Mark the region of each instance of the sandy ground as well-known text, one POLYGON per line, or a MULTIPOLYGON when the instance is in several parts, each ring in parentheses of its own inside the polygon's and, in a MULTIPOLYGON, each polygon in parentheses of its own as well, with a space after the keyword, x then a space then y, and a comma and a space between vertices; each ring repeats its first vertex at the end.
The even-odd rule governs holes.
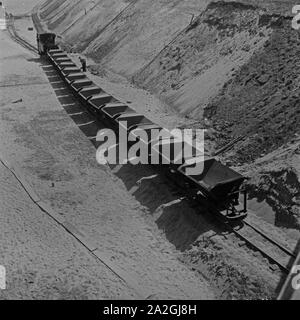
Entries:
POLYGON ((122 282, 84 248, 36 206, 24 191, 20 184, 7 168, 0 164, 0 196, 1 200, 0 217, 0 263, 6 268, 7 276, 6 291, 0 291, 0 299, 87 299, 132 298, 136 297, 135 291, 122 282))
MULTIPOLYGON (((145 234, 155 237, 155 245, 148 239, 146 243, 155 248, 155 256, 159 252, 176 257, 198 277, 207 279, 210 284, 207 296, 229 299, 273 298, 281 276, 276 267, 270 265, 258 254, 247 249, 232 236, 224 234, 205 213, 201 208, 193 209, 166 185, 166 181, 150 168, 124 166, 114 168, 112 172, 117 178, 112 177, 110 171, 105 171, 123 191, 117 192, 119 202, 125 203, 122 208, 129 206, 129 217, 134 217, 133 230, 138 224, 138 229, 146 222, 145 234), (134 214, 130 211, 134 206, 134 214), (203 212, 204 216, 198 214, 203 212)), ((3 116, 9 132, 12 137, 23 136, 22 155, 24 144, 27 149, 39 144, 43 155, 32 162, 32 154, 21 160, 22 166, 33 185, 35 185, 45 199, 74 225, 92 241, 108 232, 110 241, 103 244, 101 253, 111 261, 127 266, 134 261, 134 267, 138 269, 139 263, 131 252, 139 252, 130 240, 127 246, 133 246, 132 250, 125 253, 119 250, 112 239, 117 230, 117 240, 125 241, 115 227, 116 221, 101 212, 101 218, 94 216, 93 211, 99 211, 98 206, 87 211, 87 201, 108 203, 104 210, 115 206, 116 199, 110 195, 98 195, 98 191, 103 189, 96 178, 93 161, 88 160, 82 155, 82 151, 89 153, 83 142, 78 144, 82 137, 62 131, 54 132, 52 126, 58 129, 56 122, 64 122, 57 108, 51 115, 47 113, 49 107, 48 102, 38 117, 31 108, 27 108, 26 117, 20 116, 20 112, 3 116), (29 127, 43 137, 42 141, 36 141, 36 134, 29 133, 23 126, 24 120, 29 127), (72 157, 69 162, 75 164, 71 169, 65 165, 65 148, 72 157), (22 125, 17 131, 14 127, 20 120, 22 125), (57 156, 63 151, 64 156, 58 161, 57 156), (103 230, 102 223, 104 218, 107 229, 103 230), (78 147, 75 153, 72 148, 75 143, 78 147), (92 166, 93 171, 81 169, 92 166), (80 172, 80 179, 73 171, 80 172), (45 148, 45 142, 52 146, 45 148), (74 178, 78 183, 74 188, 74 178), (61 133, 65 137, 62 143, 61 133), (45 183, 48 188, 41 188, 45 183), (111 252, 116 252, 112 258, 111 252), (78 160, 80 169, 76 164, 78 160), (86 175, 88 179, 82 179, 86 175), (42 184, 40 179, 45 180, 42 184), (79 182, 82 187, 78 188, 79 182)), ((126 102, 163 126, 191 125, 195 120, 184 118, 145 90, 135 88, 123 77, 109 70, 104 71, 91 60, 89 60, 90 70, 96 75, 89 75, 95 82, 122 101, 126 102)), ((67 92, 52 84, 55 93, 62 106, 85 135, 92 138, 98 125, 86 126, 81 124, 94 120, 84 112, 80 115, 82 111, 68 96, 67 92)), ((297 232, 284 233, 272 226, 273 213, 266 217, 262 211, 261 216, 266 222, 254 215, 250 216, 251 221, 292 250, 298 238, 297 232)), ((26 26, 30 25, 30 21, 16 21, 17 25, 23 36, 34 42, 34 35, 26 30, 26 26)), ((255 176, 257 167, 237 168, 255 176)), ((110 186, 110 182, 105 182, 105 189, 111 190, 115 188, 110 186)), ((75 37, 78 28, 74 26, 70 27, 75 37)), ((269 166, 274 168, 274 161, 269 159, 269 166)), ((161 285, 159 290, 164 293, 165 289, 161 285)), ((259 170, 264 171, 264 161, 259 170)), ((67 23, 61 15, 61 23, 67 23)), ((48 81, 52 75, 48 69, 48 81)), ((132 279, 132 273, 127 273, 128 277, 132 279)), ((122 226, 122 230, 132 230, 122 226)), ((20 137, 17 145, 20 150, 20 137)), ((9 144, 17 143, 11 139, 9 144)), ((100 174, 97 167, 97 179, 100 174)), ((134 242, 138 238, 134 234, 134 242)), ((104 179, 102 173, 100 181, 104 179)), ((152 296, 159 297, 159 293, 152 296)), ((77 55, 72 56, 77 60, 77 55)), ((19 156, 19 152, 14 152, 19 156)))
MULTIPOLYGON (((142 206, 129 195, 121 181, 112 175, 108 168, 97 165, 94 148, 61 107, 37 57, 27 52, 9 40, 7 33, 1 33, 1 127, 1 154, 10 163, 22 171, 28 182, 42 200, 48 203, 65 221, 73 226, 78 234, 82 234, 92 242, 100 256, 124 273, 128 284, 120 283, 111 275, 107 282, 103 292, 98 289, 99 285, 95 279, 106 281, 102 273, 103 266, 99 266, 91 256, 90 263, 81 257, 90 255, 66 233, 57 226, 43 213, 36 208, 31 211, 33 205, 7 170, 1 167, 2 183, 1 220, 6 222, 0 225, 5 229, 5 239, 1 248, 1 256, 8 268, 9 289, 2 293, 3 298, 15 297, 22 298, 56 298, 61 286, 55 286, 56 281, 66 281, 70 288, 66 297, 73 298, 77 297, 96 298, 130 296, 161 298, 190 298, 205 299, 214 297, 207 281, 190 270, 176 258, 173 247, 162 238, 153 233, 145 218, 145 214, 142 206), (39 292, 37 280, 44 277, 47 273, 51 274, 45 293, 39 292), (28 284, 22 270, 33 273, 32 279, 28 284), (80 278, 82 268, 87 268, 86 278, 80 278), (44 269, 34 264, 39 256, 44 269), (50 262, 57 261, 57 267, 53 271, 50 262), (93 283, 87 291, 85 285, 88 280, 93 283), (63 265, 69 261, 70 273, 63 265), (29 220, 21 218, 20 214, 27 214, 29 220), (17 287, 14 278, 20 279, 17 287), (71 276, 73 268, 77 275, 71 276), (65 251, 60 251, 59 247, 64 247, 65 251), (48 246, 56 250, 47 250, 48 246), (77 252, 76 258, 71 253, 77 252), (61 231, 56 234, 55 228, 61 231), (63 255, 66 250, 69 255, 63 255), (71 293, 74 287, 75 293, 71 293)), ((83 112, 80 119, 83 127, 87 116, 83 112)), ((74 108, 74 113, 78 112, 78 106, 69 104, 69 108, 74 108)), ((62 92, 58 98, 63 98, 66 94, 62 92)))

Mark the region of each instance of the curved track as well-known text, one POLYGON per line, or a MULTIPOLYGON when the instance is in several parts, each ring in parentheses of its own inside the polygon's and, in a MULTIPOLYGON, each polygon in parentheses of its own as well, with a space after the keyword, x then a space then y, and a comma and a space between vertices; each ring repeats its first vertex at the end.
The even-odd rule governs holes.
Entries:
MULTIPOLYGON (((290 267, 296 258, 296 254, 291 251, 274 239, 267 235, 261 230, 256 226, 245 220, 238 225, 235 226, 231 224, 220 219, 217 220, 221 222, 222 226, 231 233, 234 234, 243 241, 246 246, 255 251, 260 252, 262 256, 268 260, 271 265, 277 265, 281 271, 288 274, 290 270, 290 267)), ((8 29, 10 35, 13 40, 25 48, 38 55, 38 49, 20 37, 15 30, 13 18, 9 20, 8 29)), ((219 216, 218 212, 216 215, 215 209, 211 207, 210 203, 206 203, 207 209, 218 217, 219 216)), ((203 205, 203 202, 200 204, 203 205)), ((186 191, 182 193, 186 193, 186 191)))
POLYGON ((20 37, 17 33, 15 27, 13 18, 8 20, 8 24, 7 29, 11 38, 23 47, 36 54, 38 54, 38 49, 34 46, 25 40, 20 37))

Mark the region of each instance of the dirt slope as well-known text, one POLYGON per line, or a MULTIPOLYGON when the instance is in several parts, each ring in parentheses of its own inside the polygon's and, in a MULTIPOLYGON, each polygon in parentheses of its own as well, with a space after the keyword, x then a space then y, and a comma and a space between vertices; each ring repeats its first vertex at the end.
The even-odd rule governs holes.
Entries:
POLYGON ((300 116, 299 84, 300 58, 300 44, 299 33, 291 28, 291 20, 278 16, 265 15, 261 19, 261 25, 272 25, 272 34, 261 50, 255 53, 248 62, 239 69, 231 80, 226 83, 221 92, 208 107, 205 114, 212 120, 215 127, 222 135, 219 140, 220 144, 239 134, 246 134, 249 138, 244 147, 237 152, 236 157, 240 161, 249 161, 276 149, 294 137, 299 130, 300 116))
POLYGON ((72 44, 75 48, 85 48, 88 44, 96 35, 99 30, 100 30, 121 11, 125 8, 128 3, 125 1, 110 1, 106 0, 94 2, 83 0, 78 1, 64 0, 57 1, 48 1, 41 7, 40 12, 41 12, 40 17, 47 24, 48 28, 54 31, 64 37, 65 41, 72 44))
POLYGON ((49 28, 62 35, 67 43, 71 43, 74 49, 83 50, 106 68, 111 69, 117 73, 130 77, 147 63, 181 30, 190 22, 192 14, 198 15, 208 2, 196 0, 188 1, 161 0, 151 1, 142 0, 136 1, 110 1, 106 0, 98 1, 92 8, 88 0, 82 0, 78 2, 65 0, 48 1, 40 8, 40 16, 47 24, 49 28))
POLYGON ((201 0, 185 1, 163 0, 148 1, 144 0, 122 1, 55 0, 46 2, 40 8, 40 16, 49 28, 62 36, 64 43, 74 50, 83 51, 97 63, 102 70, 110 71, 123 76, 157 95, 181 113, 201 120, 203 110, 212 99, 219 94, 223 86, 234 76, 234 72, 247 62, 253 54, 260 49, 272 32, 271 23, 262 22, 266 14, 291 14, 291 0, 277 2, 256 0, 240 1, 221 1, 201 0), (190 24, 193 14, 196 18, 190 24))
POLYGON ((250 161, 265 153, 273 150, 287 141, 298 129, 299 118, 298 93, 299 40, 298 33, 292 29, 290 16, 292 4, 290 0, 277 2, 256 0, 242 1, 190 1, 158 0, 149 2, 144 0, 132 1, 105 1, 92 2, 85 0, 73 1, 67 0, 45 1, 40 8, 40 17, 48 27, 62 36, 63 43, 73 50, 84 51, 97 65, 92 68, 103 76, 109 77, 113 74, 121 75, 154 94, 186 118, 202 121, 204 116, 213 122, 208 124, 218 131, 215 139, 221 146, 238 134, 249 134, 251 140, 238 154, 239 161, 250 161), (265 119, 273 118, 267 125, 265 119), (191 24, 192 13, 196 16, 191 24))
POLYGON ((193 118, 201 119, 203 110, 210 100, 218 94, 224 85, 233 76, 233 71, 246 63, 253 53, 261 47, 268 36, 269 31, 265 28, 260 28, 258 24, 260 10, 254 6, 237 3, 214 2, 209 4, 204 12, 169 46, 145 69, 135 77, 136 82, 153 92, 158 94, 181 113, 193 118))
POLYGON ((300 139, 298 135, 287 144, 272 152, 254 161, 253 163, 242 166, 239 170, 252 178, 248 183, 249 191, 250 205, 260 217, 272 224, 284 230, 293 238, 298 240, 300 236, 300 163, 300 139))

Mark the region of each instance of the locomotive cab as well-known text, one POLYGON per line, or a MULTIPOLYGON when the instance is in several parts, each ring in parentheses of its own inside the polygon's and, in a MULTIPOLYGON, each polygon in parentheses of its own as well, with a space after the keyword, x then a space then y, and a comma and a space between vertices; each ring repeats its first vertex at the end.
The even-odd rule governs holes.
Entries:
POLYGON ((51 49, 56 48, 55 41, 56 35, 53 33, 38 33, 37 35, 37 39, 38 51, 40 55, 44 55, 48 52, 47 51, 51 49))

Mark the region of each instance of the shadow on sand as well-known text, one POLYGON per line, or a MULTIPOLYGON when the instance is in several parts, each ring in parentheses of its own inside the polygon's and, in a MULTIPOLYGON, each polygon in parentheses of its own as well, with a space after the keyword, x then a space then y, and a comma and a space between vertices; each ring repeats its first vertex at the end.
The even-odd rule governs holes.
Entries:
MULTIPOLYGON (((135 165, 127 164, 125 165, 110 165, 113 173, 122 180, 126 188, 136 199, 142 206, 146 208, 152 220, 154 220, 158 228, 163 231, 167 239, 178 249, 183 251, 187 249, 195 240, 208 231, 212 231, 212 235, 221 233, 220 229, 210 216, 198 213, 206 213, 204 208, 192 209, 189 205, 167 179, 160 168, 155 168, 150 165, 135 165)), ((48 79, 53 89, 60 104, 77 126, 85 135, 92 144, 97 148, 100 144, 96 140, 97 131, 107 127, 87 110, 84 105, 79 102, 51 64, 46 59, 35 59, 40 64, 48 79)))

